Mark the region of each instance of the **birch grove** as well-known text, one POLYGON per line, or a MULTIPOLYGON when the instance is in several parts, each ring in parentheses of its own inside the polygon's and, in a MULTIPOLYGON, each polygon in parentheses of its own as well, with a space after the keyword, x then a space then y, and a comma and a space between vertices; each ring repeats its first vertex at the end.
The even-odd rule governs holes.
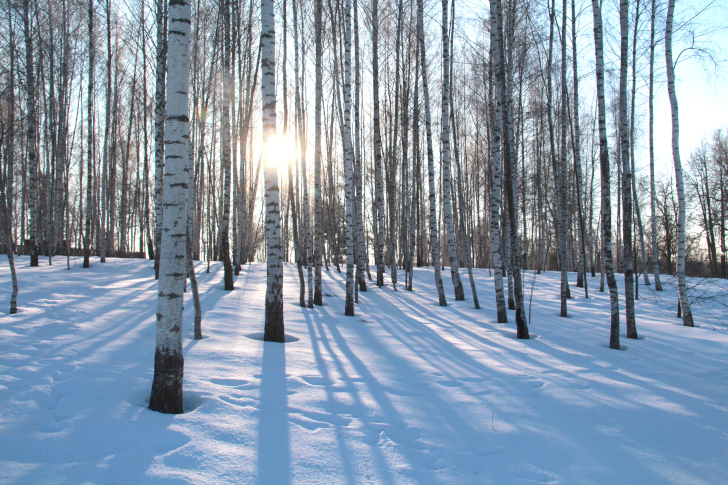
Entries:
POLYGON ((145 258, 159 293, 155 409, 181 413, 180 297, 189 277, 194 303, 194 337, 202 338, 203 312, 197 280, 205 285, 205 269, 227 290, 241 290, 252 264, 266 262, 264 341, 285 342, 284 301, 297 303, 308 311, 331 309, 352 317, 379 292, 406 302, 413 292, 426 293, 434 305, 477 308, 484 319, 516 325, 518 339, 528 338, 532 303, 543 273, 559 271, 560 285, 553 293, 565 318, 588 297, 597 302, 608 287, 610 317, 601 322, 613 348, 619 348, 620 305, 625 311, 627 338, 637 338, 636 317, 644 300, 675 284, 679 290, 678 311, 686 326, 698 325, 699 278, 727 278, 728 136, 721 127, 706 127, 704 143, 680 146, 680 52, 710 51, 700 38, 686 51, 686 32, 700 28, 706 12, 690 18, 673 0, 602 2, 493 0, 475 7, 450 1, 358 0, 210 1, 160 0, 147 4, 105 1, 23 0, 0 8, 0 245, 7 255, 12 275, 7 286, 11 312, 23 311, 23 271, 65 259, 66 269, 89 268, 112 258, 145 258), (658 122, 669 101, 671 130, 658 122), (585 291, 570 293, 571 282, 585 291), (656 60, 665 52, 665 70, 656 60))

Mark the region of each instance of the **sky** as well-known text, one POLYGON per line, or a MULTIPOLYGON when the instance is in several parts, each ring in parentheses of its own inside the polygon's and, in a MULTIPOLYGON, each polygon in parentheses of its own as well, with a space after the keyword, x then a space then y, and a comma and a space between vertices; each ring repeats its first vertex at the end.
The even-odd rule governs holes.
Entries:
MULTIPOLYGON (((680 148, 682 163, 686 164, 690 155, 705 139, 709 140, 715 130, 721 128, 728 129, 728 82, 723 78, 712 75, 711 70, 697 60, 688 60, 679 64, 676 70, 676 92, 678 100, 680 121, 680 148)), ((672 171, 671 130, 671 111, 666 86, 663 85, 655 97, 655 158, 656 168, 659 172, 668 173, 672 171)))
MULTIPOLYGON (((675 31, 673 37, 673 56, 679 60, 676 70, 676 92, 679 106, 681 159, 685 167, 692 152, 705 140, 709 140, 715 130, 721 128, 728 130, 728 7, 723 6, 728 0, 677 0, 675 15, 675 31), (691 38, 696 38, 695 47, 699 49, 709 49, 714 62, 699 58, 696 51, 684 50, 691 38)), ((655 52, 655 113, 654 136, 656 173, 661 174, 673 174, 671 113, 666 82, 664 46, 664 29, 667 0, 657 0, 657 16, 656 33, 659 42, 655 52)), ((649 14, 650 0, 641 0, 640 35, 638 45, 642 52, 638 66, 635 153, 638 176, 647 176, 649 164, 648 138, 647 69, 648 60, 649 14)), ((594 108, 595 94, 593 30, 591 0, 575 0, 578 14, 577 40, 579 53, 580 97, 583 103, 594 108)), ((617 0, 603 0, 602 11, 605 34, 605 66, 608 71, 606 91, 608 96, 614 94, 611 87, 616 87, 619 65, 619 24, 617 0)), ((460 15, 467 19, 465 33, 474 26, 475 17, 487 15, 488 3, 481 0, 456 0, 460 15)), ((546 0, 537 0, 536 17, 548 34, 546 0)), ((562 1, 556 1, 557 23, 561 22, 562 1)), ((570 37, 571 11, 571 0, 567 0, 570 37)), ((637 0, 630 0, 630 8, 634 9, 637 0)), ((630 65, 629 77, 630 89, 632 72, 630 65)), ((571 38, 567 46, 571 55, 571 38)), ((557 59, 559 53, 557 28, 557 59)), ((434 13, 439 6, 433 4, 434 13)), ((572 76, 570 64, 568 76, 572 76)), ((614 142, 610 137, 610 149, 614 142)), ((632 41, 630 36, 630 55, 632 41)), ((463 33, 467 37, 473 34, 463 33)))

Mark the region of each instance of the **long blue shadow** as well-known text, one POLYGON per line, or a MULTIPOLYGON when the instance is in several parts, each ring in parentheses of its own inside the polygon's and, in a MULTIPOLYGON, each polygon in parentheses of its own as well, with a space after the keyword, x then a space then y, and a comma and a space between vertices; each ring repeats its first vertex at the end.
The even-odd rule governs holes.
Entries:
POLYGON ((272 342, 264 342, 262 362, 260 393, 260 403, 258 433, 258 457, 257 461, 258 477, 258 484, 287 484, 291 482, 290 461, 290 446, 287 395, 287 382, 285 352, 285 344, 272 342))

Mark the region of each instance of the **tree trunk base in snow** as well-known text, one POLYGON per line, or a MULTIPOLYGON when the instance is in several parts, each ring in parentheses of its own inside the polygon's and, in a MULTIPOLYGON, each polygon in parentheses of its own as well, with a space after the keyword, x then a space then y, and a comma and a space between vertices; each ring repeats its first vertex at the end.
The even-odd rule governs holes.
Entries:
POLYGON ((149 408, 150 410, 168 414, 179 414, 183 413, 183 375, 184 357, 175 353, 171 354, 166 354, 157 350, 155 354, 154 379, 153 380, 149 408))
POLYGON ((507 313, 504 308, 501 312, 500 309, 497 313, 497 322, 500 323, 508 323, 508 320, 507 313))
POLYGON ((517 327, 517 339, 530 339, 529 331, 528 328, 523 310, 518 310, 516 315, 517 327))
POLYGON ((226 291, 230 291, 234 290, 233 275, 233 271, 232 264, 229 259, 224 262, 224 288, 226 291))
POLYGON ((611 318, 610 341, 610 345, 609 345, 611 349, 620 350, 619 333, 619 314, 612 313, 611 318))
POLYGON ((282 301, 277 303, 271 303, 266 300, 266 314, 264 334, 264 341, 277 342, 281 343, 285 342, 283 314, 283 308, 282 301))

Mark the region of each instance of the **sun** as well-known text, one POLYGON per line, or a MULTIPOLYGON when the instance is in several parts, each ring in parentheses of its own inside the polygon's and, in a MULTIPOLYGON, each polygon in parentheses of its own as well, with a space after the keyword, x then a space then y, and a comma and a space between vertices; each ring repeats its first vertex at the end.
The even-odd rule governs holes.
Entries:
POLYGON ((279 134, 272 134, 268 139, 265 145, 264 154, 266 164, 277 166, 280 169, 285 169, 287 166, 289 161, 295 158, 296 151, 294 143, 286 136, 279 134))

